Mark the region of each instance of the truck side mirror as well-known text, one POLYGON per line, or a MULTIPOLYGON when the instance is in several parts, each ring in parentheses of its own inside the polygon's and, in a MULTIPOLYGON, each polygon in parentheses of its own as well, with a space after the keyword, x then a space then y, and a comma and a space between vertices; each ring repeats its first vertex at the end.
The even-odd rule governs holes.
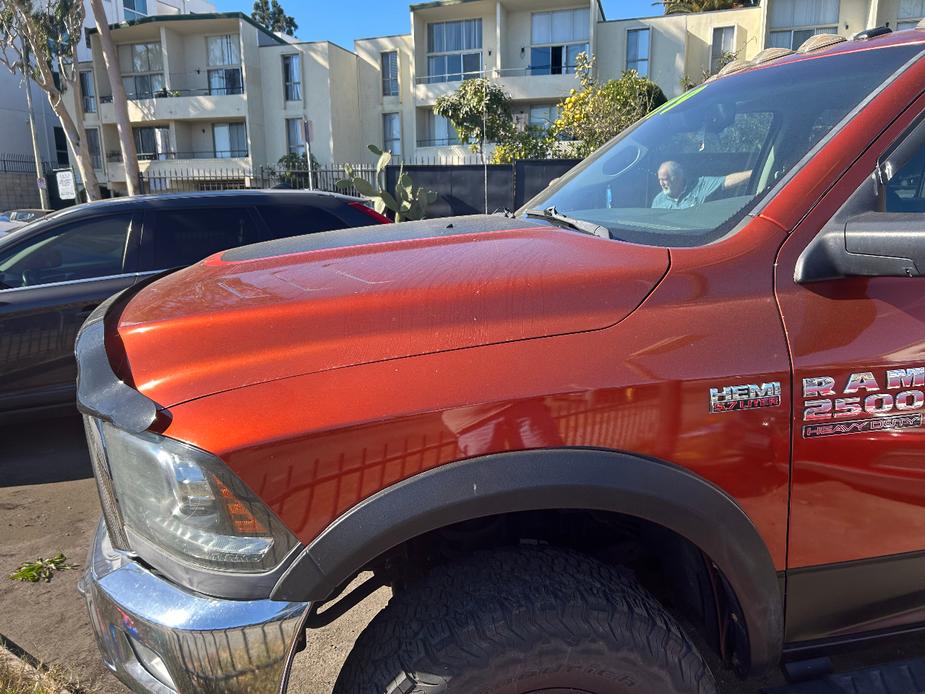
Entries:
POLYGON ((800 256, 795 269, 795 282, 802 284, 851 277, 917 277, 925 274, 925 214, 867 212, 842 222, 832 222, 821 230, 800 256))

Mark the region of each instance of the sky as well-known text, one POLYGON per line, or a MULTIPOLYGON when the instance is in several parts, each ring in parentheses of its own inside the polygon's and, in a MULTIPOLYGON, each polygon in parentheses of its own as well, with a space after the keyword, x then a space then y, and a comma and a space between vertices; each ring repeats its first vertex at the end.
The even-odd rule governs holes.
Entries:
MULTIPOLYGON (((282 6, 298 23, 297 37, 304 41, 328 40, 352 50, 354 39, 385 35, 409 33, 410 27, 409 0, 281 0, 282 6)), ((652 0, 601 0, 607 20, 661 14, 660 8, 653 5, 652 0)), ((239 11, 250 15, 253 0, 213 0, 219 11, 226 12, 239 11)))

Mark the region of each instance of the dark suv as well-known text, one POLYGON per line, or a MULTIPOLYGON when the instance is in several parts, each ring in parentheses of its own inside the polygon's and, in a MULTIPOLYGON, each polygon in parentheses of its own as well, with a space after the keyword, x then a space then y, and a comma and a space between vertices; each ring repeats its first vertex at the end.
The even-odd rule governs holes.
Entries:
POLYGON ((167 269, 186 266, 221 250, 261 241, 389 221, 363 204, 359 199, 335 194, 298 191, 234 191, 146 196, 101 201, 69 208, 22 228, 0 240, 0 388, 0 418, 15 412, 70 404, 74 399, 75 367, 73 347, 77 329, 100 302, 145 277, 167 269))

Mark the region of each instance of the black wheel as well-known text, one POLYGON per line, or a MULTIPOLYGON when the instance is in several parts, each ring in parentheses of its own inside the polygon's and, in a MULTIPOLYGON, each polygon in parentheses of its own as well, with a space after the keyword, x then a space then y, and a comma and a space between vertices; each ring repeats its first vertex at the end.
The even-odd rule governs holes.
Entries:
POLYGON ((717 690, 711 673, 697 650, 672 617, 627 574, 579 553, 543 547, 479 552, 439 568, 395 596, 360 635, 335 685, 334 694, 558 694, 566 692, 578 694, 714 694, 717 690))

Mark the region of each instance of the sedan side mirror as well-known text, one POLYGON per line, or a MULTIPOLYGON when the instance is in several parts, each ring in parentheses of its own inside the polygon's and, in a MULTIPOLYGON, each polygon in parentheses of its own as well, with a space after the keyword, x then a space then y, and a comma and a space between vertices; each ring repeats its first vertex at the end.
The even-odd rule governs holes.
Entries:
POLYGON ((887 213, 869 212, 849 219, 845 222, 832 222, 821 230, 800 256, 796 266, 795 281, 802 284, 848 277, 915 277, 925 275, 925 215, 902 213, 887 213))

